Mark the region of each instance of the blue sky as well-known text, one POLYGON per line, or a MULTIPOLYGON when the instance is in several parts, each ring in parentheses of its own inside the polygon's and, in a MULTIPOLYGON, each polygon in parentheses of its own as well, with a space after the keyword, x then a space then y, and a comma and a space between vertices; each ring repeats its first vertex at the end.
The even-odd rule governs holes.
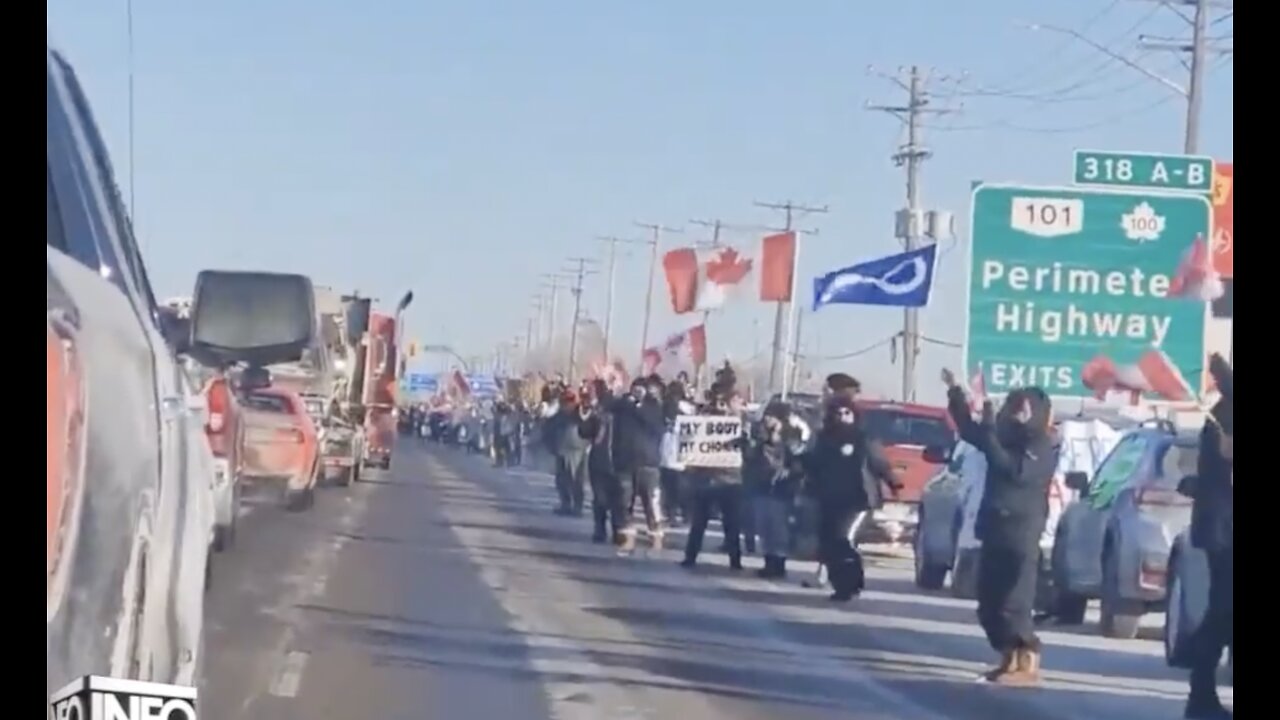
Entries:
MULTIPOLYGON (((935 153, 923 172, 925 204, 966 217, 972 179, 1066 183, 1073 147, 1180 151, 1184 104, 1168 90, 1064 35, 1026 29, 1029 21, 1071 27, 1120 52, 1135 53, 1138 34, 1182 36, 1188 26, 1169 10, 1142 0, 898 0, 894 2, 742 0, 504 0, 288 0, 187 3, 134 0, 137 227, 159 294, 186 294, 201 267, 305 271, 319 283, 362 290, 391 302, 408 286, 417 292, 409 332, 479 354, 523 331, 538 273, 561 270, 569 256, 602 254, 596 234, 637 235, 633 220, 688 226, 684 240, 705 239, 706 230, 686 223, 696 216, 740 224, 778 223, 780 216, 751 206, 756 199, 828 204, 832 212, 801 221, 820 230, 801 250, 802 285, 811 275, 894 249, 893 213, 903 202, 903 174, 889 159, 901 134, 895 119, 862 109, 865 102, 902 102, 897 86, 866 72, 913 63, 934 68, 937 102, 963 106, 963 113, 931 121, 925 136, 935 153)), ((124 186, 127 182, 127 47, 125 1, 48 0, 48 33, 81 73, 124 186)), ((831 307, 805 320, 806 354, 835 357, 871 345, 901 328, 900 312, 831 307)), ((933 305, 921 321, 926 335, 946 341, 963 340, 963 244, 947 248, 933 305)), ((712 357, 746 358, 767 341, 773 310, 756 304, 729 309, 710 326, 712 357)), ((1203 154, 1233 158, 1233 65, 1224 59, 1209 77, 1201 144, 1203 154)), ((619 272, 615 327, 623 347, 638 345, 646 269, 644 253, 634 253, 619 272)), ((895 393, 901 375, 885 348, 820 367, 851 370, 880 392, 895 393)), ((931 399, 940 366, 959 367, 959 351, 930 344, 922 355, 921 384, 931 399)), ((1186 74, 1171 54, 1140 56, 1145 64, 1183 82, 1186 74)), ((652 336, 684 326, 659 305, 652 336)), ((585 297, 595 315, 603 311, 604 288, 597 278, 585 297)), ((1228 18, 1213 28, 1214 36, 1232 33, 1228 18)))

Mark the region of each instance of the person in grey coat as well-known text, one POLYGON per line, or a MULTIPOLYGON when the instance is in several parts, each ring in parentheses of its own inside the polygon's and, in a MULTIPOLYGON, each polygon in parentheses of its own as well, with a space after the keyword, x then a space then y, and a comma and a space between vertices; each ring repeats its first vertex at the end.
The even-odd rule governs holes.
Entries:
POLYGON ((562 396, 559 413, 553 420, 556 424, 552 432, 557 460, 556 485, 560 501, 557 513, 564 515, 582 515, 585 503, 585 488, 588 476, 588 453, 592 442, 579 431, 589 411, 581 405, 576 394, 567 390, 562 396))
POLYGON ((771 403, 766 409, 762 420, 750 440, 744 459, 744 479, 759 531, 765 566, 756 574, 763 579, 780 579, 786 577, 786 564, 791 542, 790 521, 791 511, 803 472, 800 465, 809 437, 809 427, 784 403, 771 403))

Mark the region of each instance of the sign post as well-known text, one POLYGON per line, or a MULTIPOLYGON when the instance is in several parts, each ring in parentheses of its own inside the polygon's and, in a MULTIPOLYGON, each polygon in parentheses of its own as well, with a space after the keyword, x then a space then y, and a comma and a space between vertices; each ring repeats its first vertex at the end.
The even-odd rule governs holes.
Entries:
POLYGON ((1209 193, 1213 186, 1214 160, 1208 157, 1196 156, 1084 150, 1076 150, 1074 154, 1074 185, 1134 189, 1148 189, 1203 193, 1209 193))
POLYGON ((999 395, 1020 386, 1038 385, 1054 396, 1105 397, 1107 390, 1141 386, 1132 373, 1182 380, 1192 393, 1201 393, 1200 370, 1204 362, 1205 304, 1167 297, 1179 267, 1195 239, 1211 236, 1211 208, 1207 195, 1080 188, 1046 188, 986 184, 973 191, 971 253, 965 357, 966 378, 981 367, 988 392, 999 395), (1089 378, 1105 368, 1109 383, 1090 382, 1089 378))

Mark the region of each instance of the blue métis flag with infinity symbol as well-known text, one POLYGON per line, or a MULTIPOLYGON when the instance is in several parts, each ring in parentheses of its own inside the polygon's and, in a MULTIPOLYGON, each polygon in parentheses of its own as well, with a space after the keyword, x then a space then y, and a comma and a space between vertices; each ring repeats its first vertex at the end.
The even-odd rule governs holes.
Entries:
POLYGON ((937 244, 930 244, 922 248, 882 257, 833 271, 814 280, 814 310, 833 304, 846 304, 917 308, 927 306, 931 294, 937 256, 937 244))

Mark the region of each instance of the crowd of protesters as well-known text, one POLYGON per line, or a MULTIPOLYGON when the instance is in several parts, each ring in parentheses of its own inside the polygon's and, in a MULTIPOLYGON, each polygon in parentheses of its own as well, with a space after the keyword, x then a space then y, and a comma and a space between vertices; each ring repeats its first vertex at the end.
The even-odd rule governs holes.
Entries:
POLYGON ((854 402, 860 389, 856 380, 840 372, 827 378, 822 423, 816 433, 793 407, 777 399, 767 404, 757 420, 746 423, 738 443, 743 459, 740 467, 684 467, 677 451, 676 425, 678 417, 717 415, 745 417, 745 406, 732 369, 725 365, 700 396, 685 373, 667 382, 655 375, 635 379, 623 393, 598 379, 573 388, 555 379, 542 388, 538 431, 533 439, 553 462, 560 514, 577 517, 586 511, 586 488, 590 488, 593 542, 615 544, 623 551, 632 551, 643 537, 652 548, 663 547, 665 529, 688 525, 682 567, 696 568, 710 520, 719 518, 724 538, 721 548, 733 570, 743 570, 742 556, 760 551, 764 563, 756 574, 769 580, 787 577, 787 562, 795 545, 801 500, 815 507, 819 559, 837 602, 857 597, 865 585, 862 562, 854 541, 861 519, 901 487, 878 444, 861 430, 854 402))
MULTIPOLYGON (((770 401, 757 422, 746 423, 737 444, 742 453, 741 467, 685 467, 677 453, 676 422, 682 415, 746 416, 732 370, 726 364, 699 399, 686 374, 666 382, 656 375, 635 379, 627 392, 616 392, 600 379, 573 389, 562 381, 547 382, 536 409, 499 402, 494 421, 494 453, 497 464, 519 463, 527 427, 537 427, 533 439, 553 460, 560 515, 582 515, 590 487, 594 543, 613 543, 626 552, 635 548, 639 533, 633 522, 639 504, 649 543, 662 548, 665 528, 688 524, 682 567, 696 568, 710 519, 720 517, 730 569, 741 572, 743 552, 755 553, 758 538, 764 565, 756 573, 764 579, 783 579, 796 541, 797 511, 803 499, 815 507, 820 586, 829 580, 834 601, 849 601, 863 590, 866 578, 855 540, 863 519, 902 488, 879 443, 865 432, 858 415, 859 382, 841 372, 827 377, 820 425, 815 431, 786 401, 770 401)), ((943 371, 950 411, 960 438, 986 456, 985 490, 974 528, 981 542, 977 620, 1000 660, 984 677, 1003 685, 1034 685, 1040 682, 1041 644, 1032 622, 1041 537, 1047 520, 1049 487, 1057 468, 1058 447, 1048 394, 1036 387, 1011 391, 997 410, 988 401, 977 414, 952 372, 943 371)), ((1191 530, 1193 543, 1207 552, 1211 577, 1209 605, 1197 639, 1186 718, 1230 718, 1217 697, 1215 672, 1224 648, 1233 646, 1233 369, 1216 354, 1208 365, 1221 395, 1202 434, 1191 530)))

